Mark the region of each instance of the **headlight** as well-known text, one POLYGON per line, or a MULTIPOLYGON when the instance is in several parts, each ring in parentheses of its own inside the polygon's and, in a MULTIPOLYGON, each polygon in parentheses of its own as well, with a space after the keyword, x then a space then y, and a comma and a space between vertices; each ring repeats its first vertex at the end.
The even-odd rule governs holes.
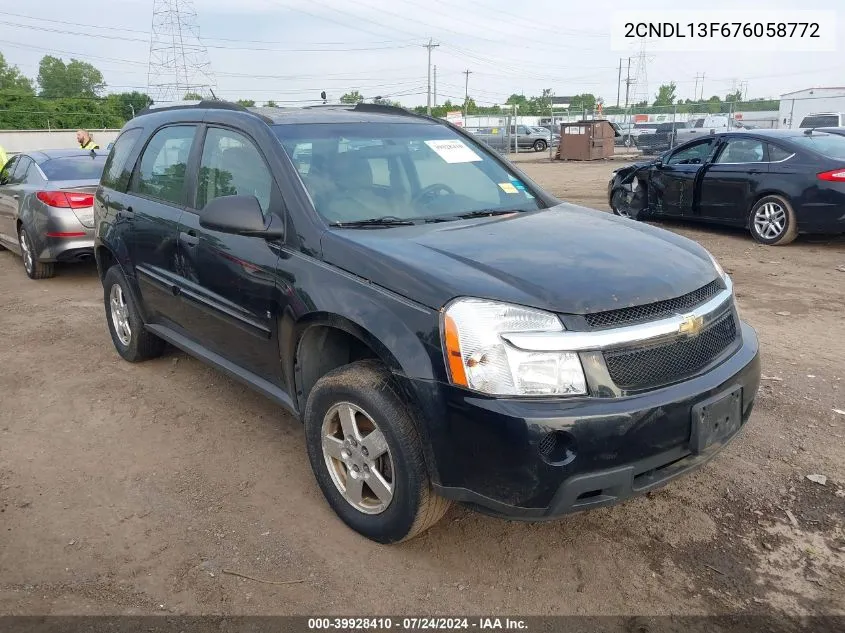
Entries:
POLYGON ((518 396, 537 395, 582 395, 587 393, 585 378, 578 354, 571 352, 529 352, 517 349, 502 339, 502 334, 524 332, 559 332, 564 329, 559 319, 553 314, 533 309, 481 299, 466 298, 453 301, 443 313, 442 330, 451 383, 489 394, 518 396))
POLYGON ((711 260, 720 278, 726 281, 730 278, 729 277, 722 267, 712 254, 708 251, 707 253, 711 260))

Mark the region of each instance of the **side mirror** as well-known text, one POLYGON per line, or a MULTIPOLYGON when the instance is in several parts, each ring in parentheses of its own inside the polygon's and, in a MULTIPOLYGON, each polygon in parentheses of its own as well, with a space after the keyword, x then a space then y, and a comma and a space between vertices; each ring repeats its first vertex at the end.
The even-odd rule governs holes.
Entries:
POLYGON ((654 164, 655 167, 662 167, 664 164, 663 158, 664 157, 660 156, 655 159, 654 164))
POLYGON ((230 234, 261 237, 272 239, 282 237, 284 232, 280 222, 276 220, 275 216, 271 216, 269 223, 265 220, 261 207, 256 197, 251 195, 235 195, 216 198, 207 204, 200 215, 200 226, 208 229, 230 234))

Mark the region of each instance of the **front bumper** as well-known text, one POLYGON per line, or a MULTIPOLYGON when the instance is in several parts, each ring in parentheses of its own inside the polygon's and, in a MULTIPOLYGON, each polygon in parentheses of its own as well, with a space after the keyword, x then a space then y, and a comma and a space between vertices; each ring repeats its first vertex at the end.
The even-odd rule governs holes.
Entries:
POLYGON ((680 383, 627 397, 595 397, 572 399, 506 399, 487 397, 440 383, 410 379, 406 382, 422 409, 421 419, 428 421, 424 433, 430 448, 429 463, 433 465, 437 493, 486 512, 514 519, 543 520, 571 512, 612 504, 655 488, 702 465, 721 450, 735 436, 736 432, 696 455, 691 445, 693 410, 700 402, 741 388, 741 430, 749 418, 761 377, 757 335, 749 325, 741 324, 742 344, 730 357, 704 373, 680 383), (551 433, 563 443, 552 461, 541 452, 551 433))

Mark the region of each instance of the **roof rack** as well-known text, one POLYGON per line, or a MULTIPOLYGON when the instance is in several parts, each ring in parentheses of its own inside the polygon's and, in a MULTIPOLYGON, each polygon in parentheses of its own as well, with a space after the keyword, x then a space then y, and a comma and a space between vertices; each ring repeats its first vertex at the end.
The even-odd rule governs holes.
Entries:
POLYGON ((148 106, 141 111, 136 116, 175 109, 188 108, 215 109, 232 110, 245 112, 249 111, 245 107, 236 103, 218 100, 205 99, 201 100, 188 100, 184 101, 168 102, 160 104, 155 104, 148 106))

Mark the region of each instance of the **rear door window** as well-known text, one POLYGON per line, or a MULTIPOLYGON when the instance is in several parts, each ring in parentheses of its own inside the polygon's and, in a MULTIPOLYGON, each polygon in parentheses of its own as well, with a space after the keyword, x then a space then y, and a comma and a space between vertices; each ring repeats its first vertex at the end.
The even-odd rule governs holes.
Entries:
POLYGON ((10 184, 18 184, 24 181, 28 170, 33 163, 32 159, 27 156, 22 156, 16 165, 14 173, 11 178, 10 184))
POLYGON ((185 179, 188 159, 197 129, 197 125, 176 125, 163 128, 154 134, 144 150, 137 170, 130 186, 132 192, 165 202, 178 205, 184 203, 185 179))
POLYGON ((765 144, 761 141, 756 139, 736 138, 731 138, 725 144, 715 162, 721 164, 734 164, 757 163, 765 161, 765 144))

